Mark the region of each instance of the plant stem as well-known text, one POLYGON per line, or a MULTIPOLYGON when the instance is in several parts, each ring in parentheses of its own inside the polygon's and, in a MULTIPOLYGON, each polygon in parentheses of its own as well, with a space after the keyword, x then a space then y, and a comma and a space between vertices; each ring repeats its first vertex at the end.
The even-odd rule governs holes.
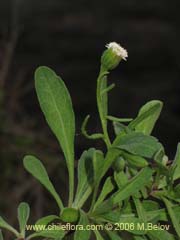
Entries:
POLYGON ((91 204, 90 208, 89 213, 92 212, 95 202, 98 191, 99 184, 98 182, 95 186, 94 190, 91 204))
MULTIPOLYGON (((107 90, 107 81, 106 77, 108 73, 106 69, 101 66, 99 75, 97 79, 97 91, 96 89, 97 105, 99 114, 102 128, 103 132, 103 138, 106 145, 107 149, 109 149, 111 145, 111 142, 108 134, 107 125, 108 104, 108 98, 106 88, 107 90)), ((99 184, 101 182, 98 182, 97 184, 96 182, 95 188, 93 194, 90 210, 90 213, 93 209, 94 203, 95 203, 98 191, 99 184)))
POLYGON ((74 194, 74 172, 70 172, 72 173, 69 173, 69 197, 68 206, 71 207, 73 202, 74 194))
MULTIPOLYGON (((100 72, 97 81, 97 89, 96 93, 97 101, 97 105, 100 118, 103 131, 104 139, 105 142, 108 150, 111 145, 110 139, 109 137, 107 127, 107 121, 106 117, 107 113, 105 108, 107 108, 107 99, 105 100, 105 97, 101 94, 103 90, 107 87, 106 80, 104 79, 108 73, 105 69, 101 66, 100 72), (104 104, 103 101, 105 101, 106 102, 104 104), (104 106, 105 104, 106 106, 104 106)), ((106 94, 108 93, 103 93, 106 94)))

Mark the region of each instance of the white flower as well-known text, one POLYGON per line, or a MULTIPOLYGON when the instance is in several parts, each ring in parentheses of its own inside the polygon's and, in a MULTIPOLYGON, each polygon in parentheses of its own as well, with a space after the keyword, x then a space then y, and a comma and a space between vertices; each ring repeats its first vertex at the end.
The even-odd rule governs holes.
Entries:
POLYGON ((128 60, 126 59, 128 56, 128 54, 127 50, 120 46, 119 44, 115 42, 112 42, 106 45, 107 48, 112 50, 115 54, 125 60, 128 60))

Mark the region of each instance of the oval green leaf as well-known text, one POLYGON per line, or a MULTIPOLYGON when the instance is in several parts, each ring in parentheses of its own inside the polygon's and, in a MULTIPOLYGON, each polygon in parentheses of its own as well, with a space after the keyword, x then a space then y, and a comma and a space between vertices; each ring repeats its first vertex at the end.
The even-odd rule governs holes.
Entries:
POLYGON ((56 73, 47 67, 39 67, 35 73, 35 86, 39 102, 42 110, 45 116, 47 122, 53 132, 57 138, 65 156, 69 173, 70 183, 70 190, 71 194, 70 198, 72 202, 73 195, 74 167, 74 147, 75 125, 75 119, 72 105, 71 98, 67 89, 62 79, 56 75, 56 73))

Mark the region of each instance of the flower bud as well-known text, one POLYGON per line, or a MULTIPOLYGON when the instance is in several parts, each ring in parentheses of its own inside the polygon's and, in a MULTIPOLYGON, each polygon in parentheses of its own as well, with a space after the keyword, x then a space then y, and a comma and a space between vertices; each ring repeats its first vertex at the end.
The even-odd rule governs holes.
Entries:
POLYGON ((113 168, 118 172, 123 171, 125 167, 125 162, 123 158, 124 157, 119 157, 114 161, 113 166, 113 168))
POLYGON ((140 156, 135 155, 124 152, 122 154, 124 158, 129 164, 130 166, 138 168, 142 168, 148 166, 148 164, 147 160, 140 156))
POLYGON ((78 210, 74 208, 64 208, 60 216, 61 220, 64 222, 70 222, 68 223, 76 222, 78 220, 79 216, 79 210, 78 210))
POLYGON ((108 70, 112 70, 117 67, 120 62, 123 58, 125 61, 128 56, 128 55, 127 51, 118 44, 116 42, 112 42, 106 45, 107 48, 102 55, 101 59, 101 63, 104 68, 108 71, 108 70))

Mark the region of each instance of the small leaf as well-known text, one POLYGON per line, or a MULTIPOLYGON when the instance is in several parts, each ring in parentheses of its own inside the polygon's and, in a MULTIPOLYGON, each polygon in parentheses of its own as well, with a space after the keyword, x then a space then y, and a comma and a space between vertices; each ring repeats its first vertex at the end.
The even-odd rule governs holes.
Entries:
POLYGON ((93 159, 95 151, 96 150, 92 148, 87 151, 84 151, 78 163, 78 183, 77 190, 75 198, 73 205, 75 207, 80 208, 88 198, 92 191, 92 187, 94 178, 93 165, 93 159))
POLYGON ((35 224, 36 225, 41 225, 45 226, 51 222, 56 219, 59 219, 59 217, 55 215, 50 215, 43 217, 37 220, 35 224))
MULTIPOLYGON (((80 229, 76 230, 74 237, 74 240, 89 240, 90 238, 90 234, 91 234, 90 230, 85 230, 80 229)), ((78 223, 78 225, 80 225, 84 228, 82 229, 86 229, 87 225, 89 225, 89 221, 86 214, 81 210, 80 213, 80 219, 78 223)))
POLYGON ((106 88, 101 91, 101 96, 105 94, 106 93, 107 93, 112 90, 115 86, 114 82, 113 84, 110 85, 106 88))
POLYGON ((18 217, 20 232, 23 237, 25 237, 25 230, 27 222, 29 218, 30 210, 30 208, 28 204, 24 202, 23 202, 19 204, 18 209, 18 217))
POLYGON ((94 181, 95 186, 98 181, 101 175, 104 164, 104 156, 102 152, 98 150, 96 150, 93 155, 93 164, 94 178, 93 176, 94 180, 94 181))
POLYGON ((108 177, 105 182, 103 186, 102 190, 95 204, 93 209, 94 209, 100 204, 101 204, 109 193, 112 192, 113 188, 114 190, 114 186, 112 182, 111 177, 108 177))
POLYGON ((164 198, 163 199, 163 200, 165 204, 169 215, 173 224, 175 230, 179 238, 180 238, 180 226, 179 221, 176 217, 173 208, 172 210, 172 205, 170 201, 168 199, 164 198))
POLYGON ((152 174, 152 170, 148 167, 147 167, 143 169, 134 177, 123 187, 116 192, 108 199, 104 201, 101 205, 97 207, 93 214, 98 215, 102 213, 106 212, 109 210, 118 203, 119 203, 123 200, 131 196, 141 189, 144 186, 150 181, 152 174))
POLYGON ((147 235, 148 235, 148 237, 152 240, 160 240, 164 239, 171 240, 176 240, 176 238, 171 234, 167 231, 163 230, 157 230, 153 231, 149 231, 147 235))
POLYGON ((120 171, 122 172, 117 172, 119 173, 115 172, 114 175, 114 179, 119 189, 120 189, 125 186, 128 182, 128 178, 126 174, 125 175, 124 171, 120 171))
POLYGON ((125 150, 130 153, 144 157, 151 158, 155 155, 162 146, 158 141, 157 139, 151 136, 148 136, 141 133, 139 133, 133 132, 123 136, 118 136, 113 143, 113 147, 115 147, 119 149, 125 150))
POLYGON ((152 100, 152 101, 147 102, 140 110, 136 119, 135 119, 130 123, 129 127, 134 128, 137 132, 141 132, 147 135, 150 135, 159 116, 161 112, 163 105, 164 104, 160 101, 156 100, 152 100))
POLYGON ((130 122, 134 119, 130 118, 120 118, 112 116, 108 116, 110 115, 106 116, 107 119, 114 122, 130 122))
POLYGON ((37 179, 45 188, 49 191, 56 201, 60 209, 63 209, 63 205, 61 200, 53 185, 50 180, 45 168, 41 162, 41 161, 36 158, 37 157, 32 156, 28 155, 30 156, 26 156, 23 160, 24 165, 25 169, 37 179))
POLYGON ((47 122, 53 132, 57 138, 61 146, 65 156, 68 169, 69 173, 70 183, 70 192, 71 194, 70 199, 72 200, 73 191, 74 173, 74 148, 75 126, 75 118, 72 105, 71 98, 67 89, 62 79, 56 75, 56 73, 47 67, 39 67, 35 73, 35 86, 39 102, 42 110, 45 116, 47 122))
POLYGON ((15 229, 10 225, 1 217, 0 218, 0 228, 3 228, 8 230, 14 234, 14 235, 18 237, 19 235, 19 234, 16 229, 15 229))
POLYGON ((173 180, 176 180, 180 178, 180 142, 177 147, 177 150, 175 158, 173 162, 173 166, 175 169, 173 176, 173 180))
MULTIPOLYGON (((149 220, 154 218, 158 216, 158 221, 169 221, 169 217, 167 212, 166 209, 162 208, 164 209, 162 209, 150 211, 145 212, 147 213, 147 219, 149 220)), ((174 206, 173 208, 175 215, 177 219, 180 219, 180 206, 174 206)))
POLYGON ((121 189, 117 191, 117 192, 112 195, 111 199, 113 202, 115 204, 125 199, 130 196, 131 196, 139 190, 148 183, 149 183, 150 180, 152 175, 152 170, 148 167, 147 167, 143 169, 134 177, 121 189))
POLYGON ((113 125, 114 131, 116 135, 117 136, 122 133, 125 132, 126 134, 128 127, 123 124, 119 122, 113 121, 113 125))
POLYGON ((101 175, 100 175, 98 180, 99 182, 106 173, 113 163, 118 156, 119 158, 120 152, 121 151, 115 148, 109 148, 109 149, 105 157, 103 167, 102 165, 101 175))
POLYGON ((141 202, 138 198, 134 197, 133 198, 133 199, 136 209, 138 217, 143 220, 144 224, 145 223, 147 222, 146 213, 146 212, 141 202))
MULTIPOLYGON (((33 238, 40 237, 42 237, 52 239, 59 240, 63 239, 63 238, 65 235, 64 229, 63 231, 61 227, 59 227, 59 229, 54 230, 54 229, 39 231, 41 232, 36 232, 28 236, 27 240, 29 240, 33 238)), ((58 229, 58 226, 57 227, 58 229)))
POLYGON ((160 209, 159 203, 151 200, 145 200, 142 202, 143 208, 147 211, 151 211, 160 209))

